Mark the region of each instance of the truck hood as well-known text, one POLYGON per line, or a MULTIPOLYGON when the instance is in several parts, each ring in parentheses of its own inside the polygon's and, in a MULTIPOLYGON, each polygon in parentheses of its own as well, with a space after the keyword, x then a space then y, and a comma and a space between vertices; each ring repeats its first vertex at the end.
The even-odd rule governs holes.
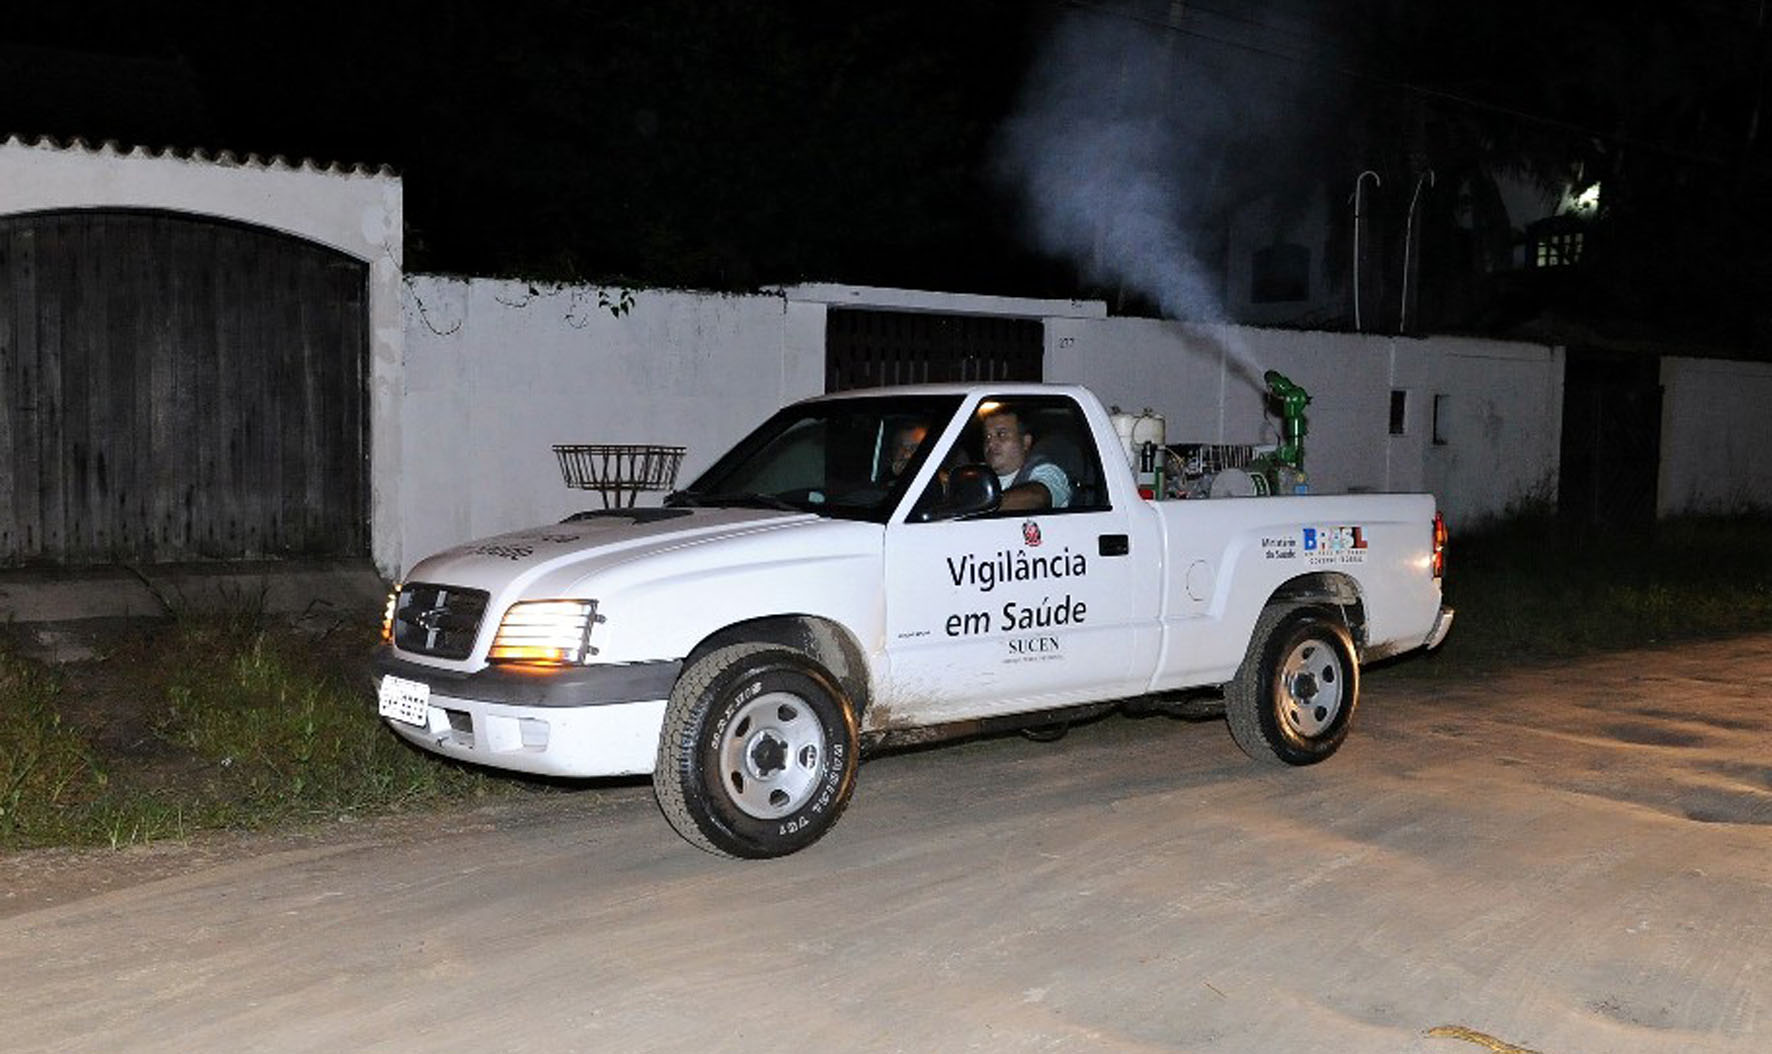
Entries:
POLYGON ((412 568, 405 580, 485 589, 497 596, 517 581, 534 583, 538 578, 575 578, 594 569, 683 546, 817 522, 820 518, 807 513, 738 508, 639 508, 599 510, 558 523, 533 527, 466 542, 427 557, 412 568))

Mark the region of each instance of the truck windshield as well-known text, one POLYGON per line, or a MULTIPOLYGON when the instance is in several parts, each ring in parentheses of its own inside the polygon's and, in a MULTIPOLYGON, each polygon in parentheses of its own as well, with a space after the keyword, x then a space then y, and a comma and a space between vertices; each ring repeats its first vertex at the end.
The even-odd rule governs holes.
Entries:
POLYGON ((760 426, 688 486, 667 496, 666 505, 777 508, 883 523, 897 505, 940 434, 962 402, 959 396, 878 396, 810 402, 784 408, 760 426))

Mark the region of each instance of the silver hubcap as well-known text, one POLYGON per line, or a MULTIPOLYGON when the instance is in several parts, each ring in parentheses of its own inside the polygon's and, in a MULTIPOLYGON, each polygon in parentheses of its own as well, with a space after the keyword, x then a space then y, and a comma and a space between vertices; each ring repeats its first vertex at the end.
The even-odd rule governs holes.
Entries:
POLYGON ((813 794, 824 770, 827 742, 822 725, 804 700, 790 692, 767 693, 745 703, 727 725, 719 744, 721 775, 727 795, 742 812, 759 819, 777 819, 798 810, 813 794))
POLYGON ((1314 737, 1325 731, 1335 720, 1343 705, 1345 673, 1339 654, 1334 647, 1319 640, 1306 640, 1293 647, 1282 664, 1280 672, 1280 718, 1296 733, 1305 737, 1314 737))

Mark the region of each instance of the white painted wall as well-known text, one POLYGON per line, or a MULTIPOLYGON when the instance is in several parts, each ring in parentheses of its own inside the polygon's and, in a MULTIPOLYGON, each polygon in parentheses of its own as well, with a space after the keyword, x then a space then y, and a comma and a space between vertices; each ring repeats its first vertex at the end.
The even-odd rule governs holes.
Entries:
POLYGON ((1426 398, 1411 401, 1419 428, 1414 438, 1422 450, 1420 488, 1439 495, 1449 523, 1457 528, 1500 516, 1526 503, 1556 502, 1560 460, 1564 359, 1562 348, 1467 338, 1442 338, 1430 341, 1398 341, 1398 385, 1426 393, 1426 398), (1403 349, 1410 344, 1431 344, 1436 353, 1416 361, 1403 349), (1443 396, 1439 429, 1443 444, 1433 442, 1434 395, 1443 396))
POLYGON ((278 159, 160 155, 139 148, 123 151, 108 143, 95 149, 80 143, 65 147, 49 142, 26 143, 14 137, 0 144, 0 215, 88 208, 143 208, 227 219, 265 227, 323 245, 368 263, 370 389, 371 536, 379 539, 395 531, 397 490, 390 488, 389 466, 397 465, 402 447, 400 389, 404 330, 400 292, 403 246, 403 187, 392 172, 290 165, 278 159))
POLYGON ((1064 300, 1028 298, 822 283, 807 283, 784 288, 783 295, 791 302, 850 308, 1046 319, 1063 318, 1106 318, 1106 303, 1098 300, 1064 300))
MULTIPOLYGON (((779 294, 744 296, 659 291, 637 292, 631 310, 618 317, 599 303, 599 292, 614 302, 619 290, 415 275, 405 280, 405 355, 400 414, 403 443, 399 458, 373 466, 377 484, 399 495, 396 523, 375 533, 374 558, 384 574, 395 576, 432 551, 472 538, 558 519, 581 509, 603 507, 600 494, 565 487, 551 449, 556 443, 637 443, 688 447, 677 481, 685 484, 780 405, 824 391, 825 325, 828 306, 986 313, 1029 317, 1105 315, 1105 305, 1096 301, 1052 301, 821 284, 792 287, 779 294)), ((662 494, 648 493, 637 504, 657 504, 662 494)))
POLYGON ((601 507, 599 494, 566 488, 551 450, 555 443, 638 443, 688 446, 679 481, 683 484, 781 404, 823 391, 825 313, 830 304, 910 310, 959 309, 1045 319, 1047 380, 1087 383, 1108 403, 1165 414, 1172 442, 1272 443, 1279 423, 1264 416, 1260 373, 1277 368, 1312 393, 1306 463, 1318 492, 1435 490, 1454 526, 1499 513, 1556 476, 1563 360, 1559 349, 1476 340, 1413 340, 1108 318, 1100 302, 1042 301, 819 285, 754 296, 641 291, 620 318, 598 304, 599 289, 411 275, 405 284, 405 361, 399 393, 402 443, 399 458, 373 466, 378 488, 399 494, 394 529, 375 534, 374 556, 385 574, 395 575, 430 552, 461 541, 601 507), (1388 435, 1391 388, 1408 390, 1411 409, 1404 435, 1388 435), (1449 393, 1442 446, 1430 442, 1433 394, 1449 393))
POLYGON ((1275 368, 1311 393, 1305 463, 1315 492, 1431 490, 1454 527, 1480 521, 1536 495, 1554 497, 1560 445, 1563 357, 1560 348, 1460 338, 1414 339, 1201 325, 1121 318, 1098 320, 1052 320, 1047 325, 1047 380, 1087 384, 1106 402, 1134 412, 1148 407, 1166 416, 1170 442, 1277 443, 1279 420, 1265 415, 1261 373, 1275 368), (1408 393, 1404 434, 1389 434, 1390 393, 1395 388, 1408 393), (1441 445, 1432 442, 1434 395, 1442 395, 1441 445))
POLYGON ((1764 363, 1667 357, 1662 359, 1660 380, 1663 387, 1660 466, 1658 482, 1658 516, 1685 513, 1729 513, 1772 508, 1772 396, 1772 364, 1764 363))
MULTIPOLYGON (((659 443, 689 447, 679 480, 685 483, 776 406, 823 390, 825 317, 828 305, 1037 317, 1046 321, 1046 378, 1089 384, 1109 403, 1165 414, 1172 442, 1273 443, 1279 422, 1263 417, 1260 372, 1278 368, 1313 394, 1306 460, 1315 490, 1430 490, 1456 526, 1500 514, 1526 498, 1554 498, 1561 425, 1563 355, 1558 348, 1452 338, 1423 340, 1108 318, 1103 304, 818 284, 753 297, 643 291, 621 318, 599 305, 596 288, 402 275, 403 191, 394 174, 219 155, 184 158, 135 150, 14 140, 0 143, 0 215, 80 208, 152 208, 218 217, 267 227, 333 248, 369 264, 371 343, 371 534, 376 565, 391 575, 443 545, 601 505, 598 494, 564 487, 550 448, 558 442, 659 443), (1388 434, 1391 390, 1409 393, 1404 434, 1388 434), (1442 396, 1439 444, 1432 437, 1435 395, 1442 396)), ((1772 487, 1772 436, 1772 364, 1665 358, 1660 513, 1726 511, 1765 504, 1772 487)), ((1246 252, 1232 272, 1247 277, 1246 252)))
MULTIPOLYGON (((13 140, 0 144, 0 214, 83 208, 159 208, 259 225, 332 247, 370 265, 371 554, 384 574, 396 574, 425 554, 448 544, 602 505, 598 494, 565 488, 550 447, 557 442, 657 443, 689 447, 679 480, 685 482, 778 405, 823 390, 825 316, 829 305, 1035 317, 1046 321, 1047 379, 1088 383, 1110 403, 1165 413, 1173 441, 1272 442, 1277 424, 1262 417, 1259 373, 1276 367, 1313 393, 1307 463, 1315 490, 1434 490, 1454 522, 1500 513, 1556 473, 1562 358, 1556 349, 1474 341, 1423 341, 1108 318, 1102 302, 1041 300, 820 284, 755 297, 643 291, 621 318, 599 305, 597 289, 402 274, 403 188, 394 174, 220 156, 191 156, 13 140), (1412 416, 1404 436, 1387 435, 1390 388, 1409 390, 1412 416), (1434 392, 1449 393, 1442 446, 1428 442, 1429 414, 1434 392)), ((1663 489, 1664 501, 1715 502, 1699 475, 1702 443, 1680 436, 1678 461, 1663 489)), ((1711 374, 1674 366, 1674 379, 1704 404, 1711 374)), ((1741 432, 1741 460, 1755 447, 1754 433, 1741 432)), ((1686 390, 1669 395, 1671 421, 1686 390)))
MULTIPOLYGON (((518 281, 412 276, 406 281, 406 355, 401 394, 403 447, 398 458, 375 468, 376 478, 399 493, 399 529, 376 537, 374 557, 386 574, 402 571, 430 552, 467 539, 558 519, 578 510, 604 507, 599 493, 565 487, 551 447, 560 443, 621 443, 687 446, 678 481, 684 484, 781 404, 823 391, 824 306, 790 303, 782 297, 640 292, 620 318, 599 304, 596 288, 533 285, 518 281)), ((640 504, 658 504, 660 493, 641 495, 640 504)))

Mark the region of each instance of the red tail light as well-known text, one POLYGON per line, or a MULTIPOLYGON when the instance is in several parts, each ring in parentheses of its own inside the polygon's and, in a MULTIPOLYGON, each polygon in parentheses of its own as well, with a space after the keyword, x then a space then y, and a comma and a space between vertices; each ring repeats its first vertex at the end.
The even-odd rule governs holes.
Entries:
POLYGON ((1437 510, 1433 520, 1431 567, 1432 576, 1437 579, 1443 577, 1445 558, 1445 550, 1448 540, 1448 534, 1442 514, 1437 510))

